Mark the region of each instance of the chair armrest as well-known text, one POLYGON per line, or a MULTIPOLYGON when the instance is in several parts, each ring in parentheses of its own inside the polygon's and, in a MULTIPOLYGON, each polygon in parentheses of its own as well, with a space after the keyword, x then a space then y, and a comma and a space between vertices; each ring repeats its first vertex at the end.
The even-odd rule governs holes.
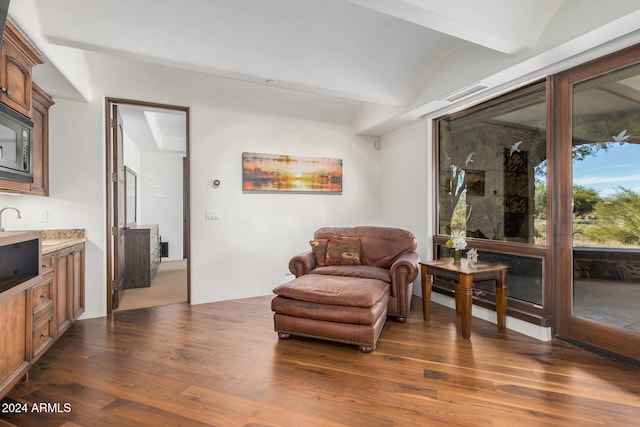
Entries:
POLYGON ((397 276, 403 269, 407 269, 402 273, 406 274, 407 282, 413 282, 417 276, 418 270, 419 257, 418 253, 414 251, 415 252, 409 252, 402 255, 393 263, 390 269, 392 277, 397 276))
POLYGON ((391 281, 391 295, 395 297, 397 302, 397 311, 395 314, 396 320, 402 322, 406 321, 409 313, 411 302, 411 297, 413 282, 418 274, 419 255, 415 251, 401 255, 392 265, 390 269, 391 281))
POLYGON ((391 288, 392 295, 397 295, 402 292, 398 287, 401 286, 406 286, 414 281, 418 273, 418 267, 419 257, 418 253, 414 251, 402 255, 391 265, 390 272, 392 280, 392 290, 391 288))
POLYGON ((315 256, 312 251, 308 251, 299 254, 291 258, 289 265, 289 269, 291 273, 298 277, 308 273, 316 267, 316 261, 315 256))

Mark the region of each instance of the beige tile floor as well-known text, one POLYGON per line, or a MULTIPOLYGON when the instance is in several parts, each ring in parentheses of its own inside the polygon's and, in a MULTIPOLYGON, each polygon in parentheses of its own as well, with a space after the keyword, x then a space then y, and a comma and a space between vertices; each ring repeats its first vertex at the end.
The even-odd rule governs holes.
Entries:
POLYGON ((640 283, 603 280, 577 280, 574 285, 574 315, 621 328, 640 332, 640 283))

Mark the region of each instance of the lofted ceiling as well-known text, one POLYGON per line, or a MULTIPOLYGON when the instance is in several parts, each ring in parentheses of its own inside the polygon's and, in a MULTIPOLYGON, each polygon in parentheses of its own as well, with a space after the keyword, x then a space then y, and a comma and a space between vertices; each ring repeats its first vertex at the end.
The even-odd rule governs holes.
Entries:
POLYGON ((106 62, 135 61, 210 76, 206 84, 215 90, 217 107, 305 118, 353 126, 361 134, 377 134, 385 129, 385 123, 416 118, 455 101, 447 98, 461 88, 486 90, 532 73, 596 46, 640 31, 640 1, 636 0, 406 0, 185 0, 180 2, 165 0, 13 0, 8 13, 48 58, 47 65, 34 69, 34 79, 54 96, 90 100, 91 86, 98 78, 90 73, 106 62), (82 56, 86 68, 65 66, 64 56, 82 56))

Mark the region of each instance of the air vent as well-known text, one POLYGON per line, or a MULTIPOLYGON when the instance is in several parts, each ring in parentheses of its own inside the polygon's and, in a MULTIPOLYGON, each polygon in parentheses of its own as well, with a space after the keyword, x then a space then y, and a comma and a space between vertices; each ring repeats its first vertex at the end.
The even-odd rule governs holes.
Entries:
POLYGON ((452 103, 468 97, 475 94, 480 92, 490 87, 487 83, 477 83, 454 93, 445 98, 444 100, 452 103))

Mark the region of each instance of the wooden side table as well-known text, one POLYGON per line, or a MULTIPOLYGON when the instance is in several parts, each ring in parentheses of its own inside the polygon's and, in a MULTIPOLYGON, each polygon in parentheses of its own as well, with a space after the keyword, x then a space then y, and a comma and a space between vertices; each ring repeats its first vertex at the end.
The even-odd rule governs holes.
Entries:
POLYGON ((430 320, 430 300, 432 276, 444 277, 455 281, 454 290, 456 313, 461 314, 462 332, 463 338, 470 338, 471 327, 472 295, 473 282, 489 280, 494 280, 496 284, 495 288, 496 302, 497 323, 498 329, 504 329, 506 321, 507 291, 507 271, 510 266, 481 262, 471 263, 464 259, 456 263, 451 259, 442 259, 424 262, 420 262, 422 279, 424 320, 430 320))
POLYGON ((421 270, 421 283, 422 291, 423 313, 423 319, 426 321, 430 320, 430 307, 432 287, 432 278, 427 272, 427 264, 423 262, 419 262, 421 270))

